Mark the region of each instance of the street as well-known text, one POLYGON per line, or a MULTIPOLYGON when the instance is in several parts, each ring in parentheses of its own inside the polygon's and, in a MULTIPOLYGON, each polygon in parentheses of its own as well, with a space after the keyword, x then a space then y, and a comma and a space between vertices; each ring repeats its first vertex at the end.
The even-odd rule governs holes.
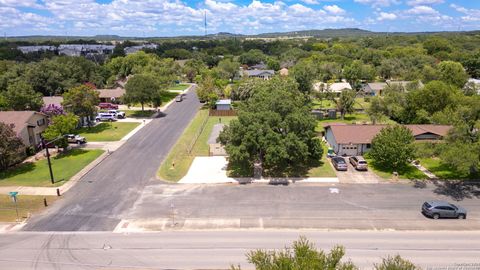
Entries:
POLYGON ((374 263, 380 263, 381 259, 389 255, 394 256, 398 254, 425 269, 449 266, 453 269, 478 269, 480 265, 480 232, 458 231, 417 232, 411 231, 331 231, 289 230, 227 231, 175 231, 169 232, 121 234, 103 232, 43 233, 23 232, 1 235, 0 240, 0 269, 131 269, 229 269, 230 265, 241 265, 242 269, 254 269, 246 262, 245 253, 255 249, 281 249, 292 244, 300 235, 304 235, 320 249, 329 250, 335 245, 343 245, 346 249, 345 259, 350 259, 362 269, 371 269, 374 263))
POLYGON ((24 229, 32 231, 90 231, 113 230, 120 220, 123 212, 131 207, 137 199, 146 184, 152 181, 159 182, 155 178, 157 169, 185 128, 201 106, 195 93, 192 89, 186 95, 183 102, 173 104, 164 112, 166 116, 155 119, 132 137, 121 147, 113 153, 86 175, 55 204, 45 212, 32 218, 24 229))
POLYGON ((436 184, 428 184, 424 187, 416 187, 412 184, 400 183, 366 184, 302 184, 298 183, 286 186, 262 184, 239 185, 229 184, 205 185, 186 184, 166 185, 148 185, 136 203, 125 216, 124 223, 117 227, 117 231, 170 230, 172 223, 172 216, 175 220, 175 228, 192 229, 272 229, 276 228, 351 229, 376 230, 381 229, 408 230, 480 230, 480 201, 478 197, 478 188, 473 185, 464 187, 461 192, 455 193, 442 183, 436 184), (449 219, 435 220, 423 216, 420 211, 421 206, 425 200, 446 200, 467 208, 468 216, 466 220, 449 219))

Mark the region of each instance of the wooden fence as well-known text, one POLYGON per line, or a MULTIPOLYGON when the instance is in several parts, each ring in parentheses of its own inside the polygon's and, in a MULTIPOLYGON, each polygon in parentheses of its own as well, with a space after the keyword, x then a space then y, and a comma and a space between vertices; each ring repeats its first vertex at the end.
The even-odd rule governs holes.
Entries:
POLYGON ((218 117, 227 116, 237 116, 237 114, 235 110, 216 110, 210 109, 209 114, 209 116, 220 116, 218 117))

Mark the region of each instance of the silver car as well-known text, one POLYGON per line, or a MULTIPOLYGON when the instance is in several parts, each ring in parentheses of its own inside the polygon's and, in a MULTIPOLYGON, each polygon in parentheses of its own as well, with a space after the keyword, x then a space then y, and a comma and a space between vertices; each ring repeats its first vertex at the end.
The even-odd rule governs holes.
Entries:
POLYGON ((467 215, 467 211, 463 208, 449 203, 445 201, 426 201, 422 206, 422 213, 426 216, 434 218, 432 219, 447 218, 451 218, 466 219, 467 215))
POLYGON ((363 157, 359 156, 353 156, 349 158, 349 160, 352 166, 357 170, 365 170, 365 172, 368 168, 367 162, 363 157))

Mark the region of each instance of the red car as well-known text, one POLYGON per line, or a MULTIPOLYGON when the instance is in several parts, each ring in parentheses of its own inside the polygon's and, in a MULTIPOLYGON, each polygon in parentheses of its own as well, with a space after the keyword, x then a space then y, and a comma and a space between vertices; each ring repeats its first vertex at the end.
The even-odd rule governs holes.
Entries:
POLYGON ((118 105, 110 103, 99 103, 99 105, 98 105, 100 109, 118 109, 118 105))

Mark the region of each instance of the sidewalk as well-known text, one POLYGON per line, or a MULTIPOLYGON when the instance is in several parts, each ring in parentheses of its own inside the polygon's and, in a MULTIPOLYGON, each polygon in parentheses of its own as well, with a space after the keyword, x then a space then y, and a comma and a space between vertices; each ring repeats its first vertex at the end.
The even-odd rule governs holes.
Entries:
POLYGON ((431 180, 433 179, 437 179, 439 178, 427 169, 418 163, 419 164, 415 164, 413 161, 412 164, 414 166, 423 173, 431 180))

